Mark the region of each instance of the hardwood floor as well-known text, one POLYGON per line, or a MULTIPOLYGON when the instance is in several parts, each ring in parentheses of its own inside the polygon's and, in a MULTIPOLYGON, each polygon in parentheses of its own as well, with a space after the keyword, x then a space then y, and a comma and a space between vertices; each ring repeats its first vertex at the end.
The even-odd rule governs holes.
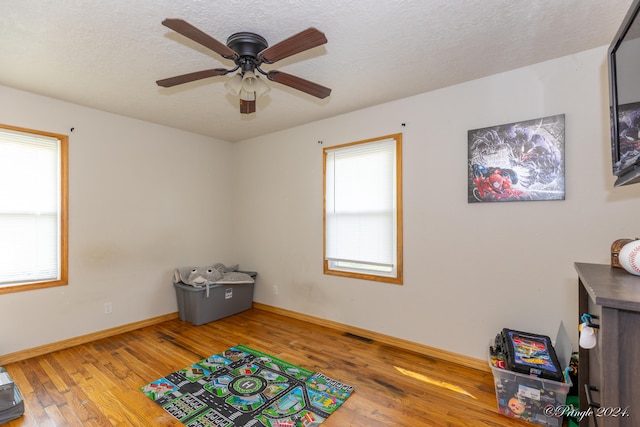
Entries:
POLYGON ((4 366, 18 386, 25 400, 25 413, 21 418, 8 423, 6 427, 55 426, 183 426, 139 391, 139 387, 172 372, 238 344, 244 344, 308 369, 318 371, 357 388, 342 407, 322 423, 323 427, 381 427, 450 426, 517 426, 530 425, 497 413, 492 373, 461 366, 363 339, 332 329, 254 308, 199 327, 177 319, 4 366))

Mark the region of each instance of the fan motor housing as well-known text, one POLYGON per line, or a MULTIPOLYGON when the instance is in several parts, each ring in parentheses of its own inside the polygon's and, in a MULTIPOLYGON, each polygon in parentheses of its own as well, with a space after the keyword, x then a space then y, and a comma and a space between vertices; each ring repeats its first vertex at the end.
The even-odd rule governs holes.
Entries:
POLYGON ((268 43, 262 36, 249 32, 239 32, 228 37, 227 42, 227 46, 236 52, 240 57, 247 56, 257 58, 258 53, 262 51, 268 47, 268 43))

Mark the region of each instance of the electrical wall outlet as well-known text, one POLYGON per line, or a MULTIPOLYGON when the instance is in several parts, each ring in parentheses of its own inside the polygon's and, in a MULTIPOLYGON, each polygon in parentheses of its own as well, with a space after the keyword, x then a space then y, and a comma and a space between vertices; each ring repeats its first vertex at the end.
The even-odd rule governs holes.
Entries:
POLYGON ((112 314, 112 303, 110 302, 105 302, 104 305, 104 314, 112 314))
POLYGON ((273 293, 274 295, 278 295, 279 293, 279 289, 277 285, 274 285, 273 288, 273 293))

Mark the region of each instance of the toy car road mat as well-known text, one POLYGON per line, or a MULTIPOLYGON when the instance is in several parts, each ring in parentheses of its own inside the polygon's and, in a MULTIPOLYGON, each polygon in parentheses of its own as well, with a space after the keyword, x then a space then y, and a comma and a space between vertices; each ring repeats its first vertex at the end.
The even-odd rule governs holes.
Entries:
POLYGON ((342 405, 355 388, 317 372, 313 372, 246 346, 238 345, 150 383, 140 388, 147 396, 188 427, 214 426, 219 427, 244 427, 297 427, 318 426, 342 405))

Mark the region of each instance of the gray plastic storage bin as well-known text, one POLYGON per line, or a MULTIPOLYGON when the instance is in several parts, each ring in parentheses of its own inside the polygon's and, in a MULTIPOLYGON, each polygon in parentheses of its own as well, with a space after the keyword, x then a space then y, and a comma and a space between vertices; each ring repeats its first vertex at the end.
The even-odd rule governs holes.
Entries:
POLYGON ((206 287, 198 288, 180 283, 174 283, 177 297, 179 316, 181 320, 190 322, 195 325, 201 325, 207 323, 250 309, 252 306, 253 299, 254 283, 224 284, 210 285, 208 295, 206 287))
POLYGON ((4 368, 0 367, 0 424, 7 423, 22 416, 24 412, 24 402, 21 394, 19 390, 4 368))

